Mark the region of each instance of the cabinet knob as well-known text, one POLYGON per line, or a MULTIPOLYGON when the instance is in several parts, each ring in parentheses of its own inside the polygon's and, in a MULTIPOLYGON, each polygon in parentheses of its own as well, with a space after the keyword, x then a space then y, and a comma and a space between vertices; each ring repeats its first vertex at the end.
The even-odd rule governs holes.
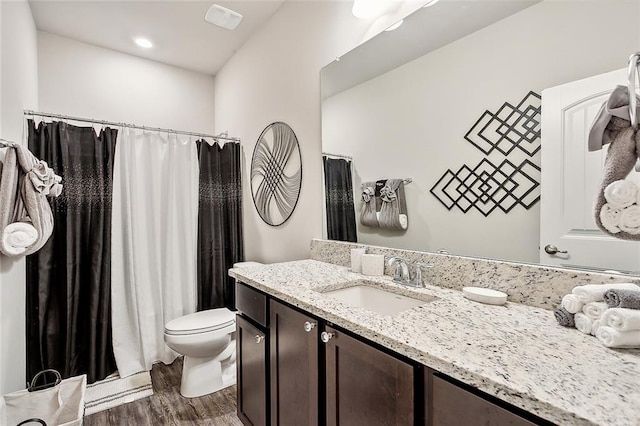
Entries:
POLYGON ((307 320, 304 324, 304 330, 307 332, 309 332, 316 327, 317 323, 308 321, 307 320))
POLYGON ((333 338, 335 334, 334 333, 322 332, 321 334, 321 338, 322 342, 327 343, 333 338))
POLYGON ((256 335, 255 337, 255 341, 258 345, 259 344, 264 340, 265 336, 263 335, 256 335))

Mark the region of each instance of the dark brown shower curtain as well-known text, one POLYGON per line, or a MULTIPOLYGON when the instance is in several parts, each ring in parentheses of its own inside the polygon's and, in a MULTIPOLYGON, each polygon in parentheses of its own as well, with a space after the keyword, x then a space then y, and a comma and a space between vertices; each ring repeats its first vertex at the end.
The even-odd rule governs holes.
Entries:
POLYGON ((64 188, 61 196, 51 201, 54 218, 54 231, 48 242, 39 252, 27 257, 27 380, 31 380, 34 374, 45 368, 55 368, 65 377, 87 373, 89 383, 102 379, 116 370, 113 354, 111 332, 111 260, 111 204, 113 167, 117 130, 105 128, 97 136, 92 127, 78 127, 61 122, 41 123, 36 127, 33 120, 28 120, 28 148, 39 158, 47 162, 62 179, 64 188))
POLYGON ((244 257, 242 214, 242 195, 240 161, 240 145, 236 143, 225 143, 222 147, 217 143, 210 145, 204 141, 198 141, 198 151, 200 168, 199 181, 198 251, 197 276, 198 310, 225 307, 235 310, 235 282, 227 273, 234 263, 242 261, 244 257))
POLYGON ((344 159, 335 159, 324 156, 323 160, 325 183, 325 194, 327 229, 327 239, 333 240, 353 242, 357 242, 357 237, 353 193, 353 189, 351 167, 351 162, 344 159))

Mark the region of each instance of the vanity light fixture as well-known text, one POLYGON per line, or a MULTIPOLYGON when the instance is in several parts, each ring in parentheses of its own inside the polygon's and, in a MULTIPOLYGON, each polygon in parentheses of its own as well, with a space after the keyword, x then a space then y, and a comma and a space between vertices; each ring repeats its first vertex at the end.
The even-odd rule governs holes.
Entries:
POLYGON ((353 15, 357 18, 362 19, 370 19, 378 17, 384 14, 388 9, 390 5, 390 0, 354 0, 352 11, 353 15))
POLYGON ((148 39, 143 37, 136 37, 134 40, 135 44, 142 48, 148 49, 153 47, 153 43, 148 39))
POLYGON ((441 0, 430 0, 423 6, 421 7, 426 8, 432 6, 439 2, 441 0))
POLYGON ((400 27, 403 23, 403 19, 402 19, 397 22, 393 24, 384 31, 392 31, 400 27))
POLYGON ((217 4, 213 4, 206 13, 205 17, 205 21, 225 29, 230 30, 234 30, 240 23, 243 17, 241 14, 230 9, 224 7, 217 4))

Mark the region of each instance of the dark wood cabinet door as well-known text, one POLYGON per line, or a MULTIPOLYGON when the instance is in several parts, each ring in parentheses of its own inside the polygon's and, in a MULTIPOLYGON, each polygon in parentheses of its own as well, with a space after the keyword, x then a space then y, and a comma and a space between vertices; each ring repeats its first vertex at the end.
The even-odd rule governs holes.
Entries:
POLYGON ((328 426, 369 425, 410 426, 414 425, 414 367, 369 345, 329 327, 325 328, 330 337, 326 345, 326 412, 328 426))
POLYGON ((236 320, 237 370, 237 402, 238 416, 245 425, 256 426, 266 426, 268 417, 267 402, 267 364, 268 336, 241 316, 237 315, 236 320))
POLYGON ((428 410, 429 414, 426 425, 431 426, 454 426, 467 425, 472 426, 476 425, 489 426, 532 426, 536 424, 508 410, 429 372, 431 383, 430 389, 426 392, 430 394, 431 402, 428 410))
POLYGON ((318 415, 319 387, 318 374, 319 370, 318 359, 318 328, 316 320, 300 312, 275 301, 270 300, 270 335, 271 425, 278 426, 318 426, 318 415))

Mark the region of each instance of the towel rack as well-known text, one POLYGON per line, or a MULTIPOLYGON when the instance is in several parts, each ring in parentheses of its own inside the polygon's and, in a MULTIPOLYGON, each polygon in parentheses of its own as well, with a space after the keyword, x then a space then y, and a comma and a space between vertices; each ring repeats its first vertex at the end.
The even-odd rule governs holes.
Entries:
POLYGON ((627 74, 628 80, 629 108, 630 121, 633 128, 637 130, 638 124, 638 120, 636 106, 635 85, 635 81, 637 77, 640 86, 640 74, 638 70, 640 67, 640 52, 636 52, 629 57, 628 72, 627 74))

